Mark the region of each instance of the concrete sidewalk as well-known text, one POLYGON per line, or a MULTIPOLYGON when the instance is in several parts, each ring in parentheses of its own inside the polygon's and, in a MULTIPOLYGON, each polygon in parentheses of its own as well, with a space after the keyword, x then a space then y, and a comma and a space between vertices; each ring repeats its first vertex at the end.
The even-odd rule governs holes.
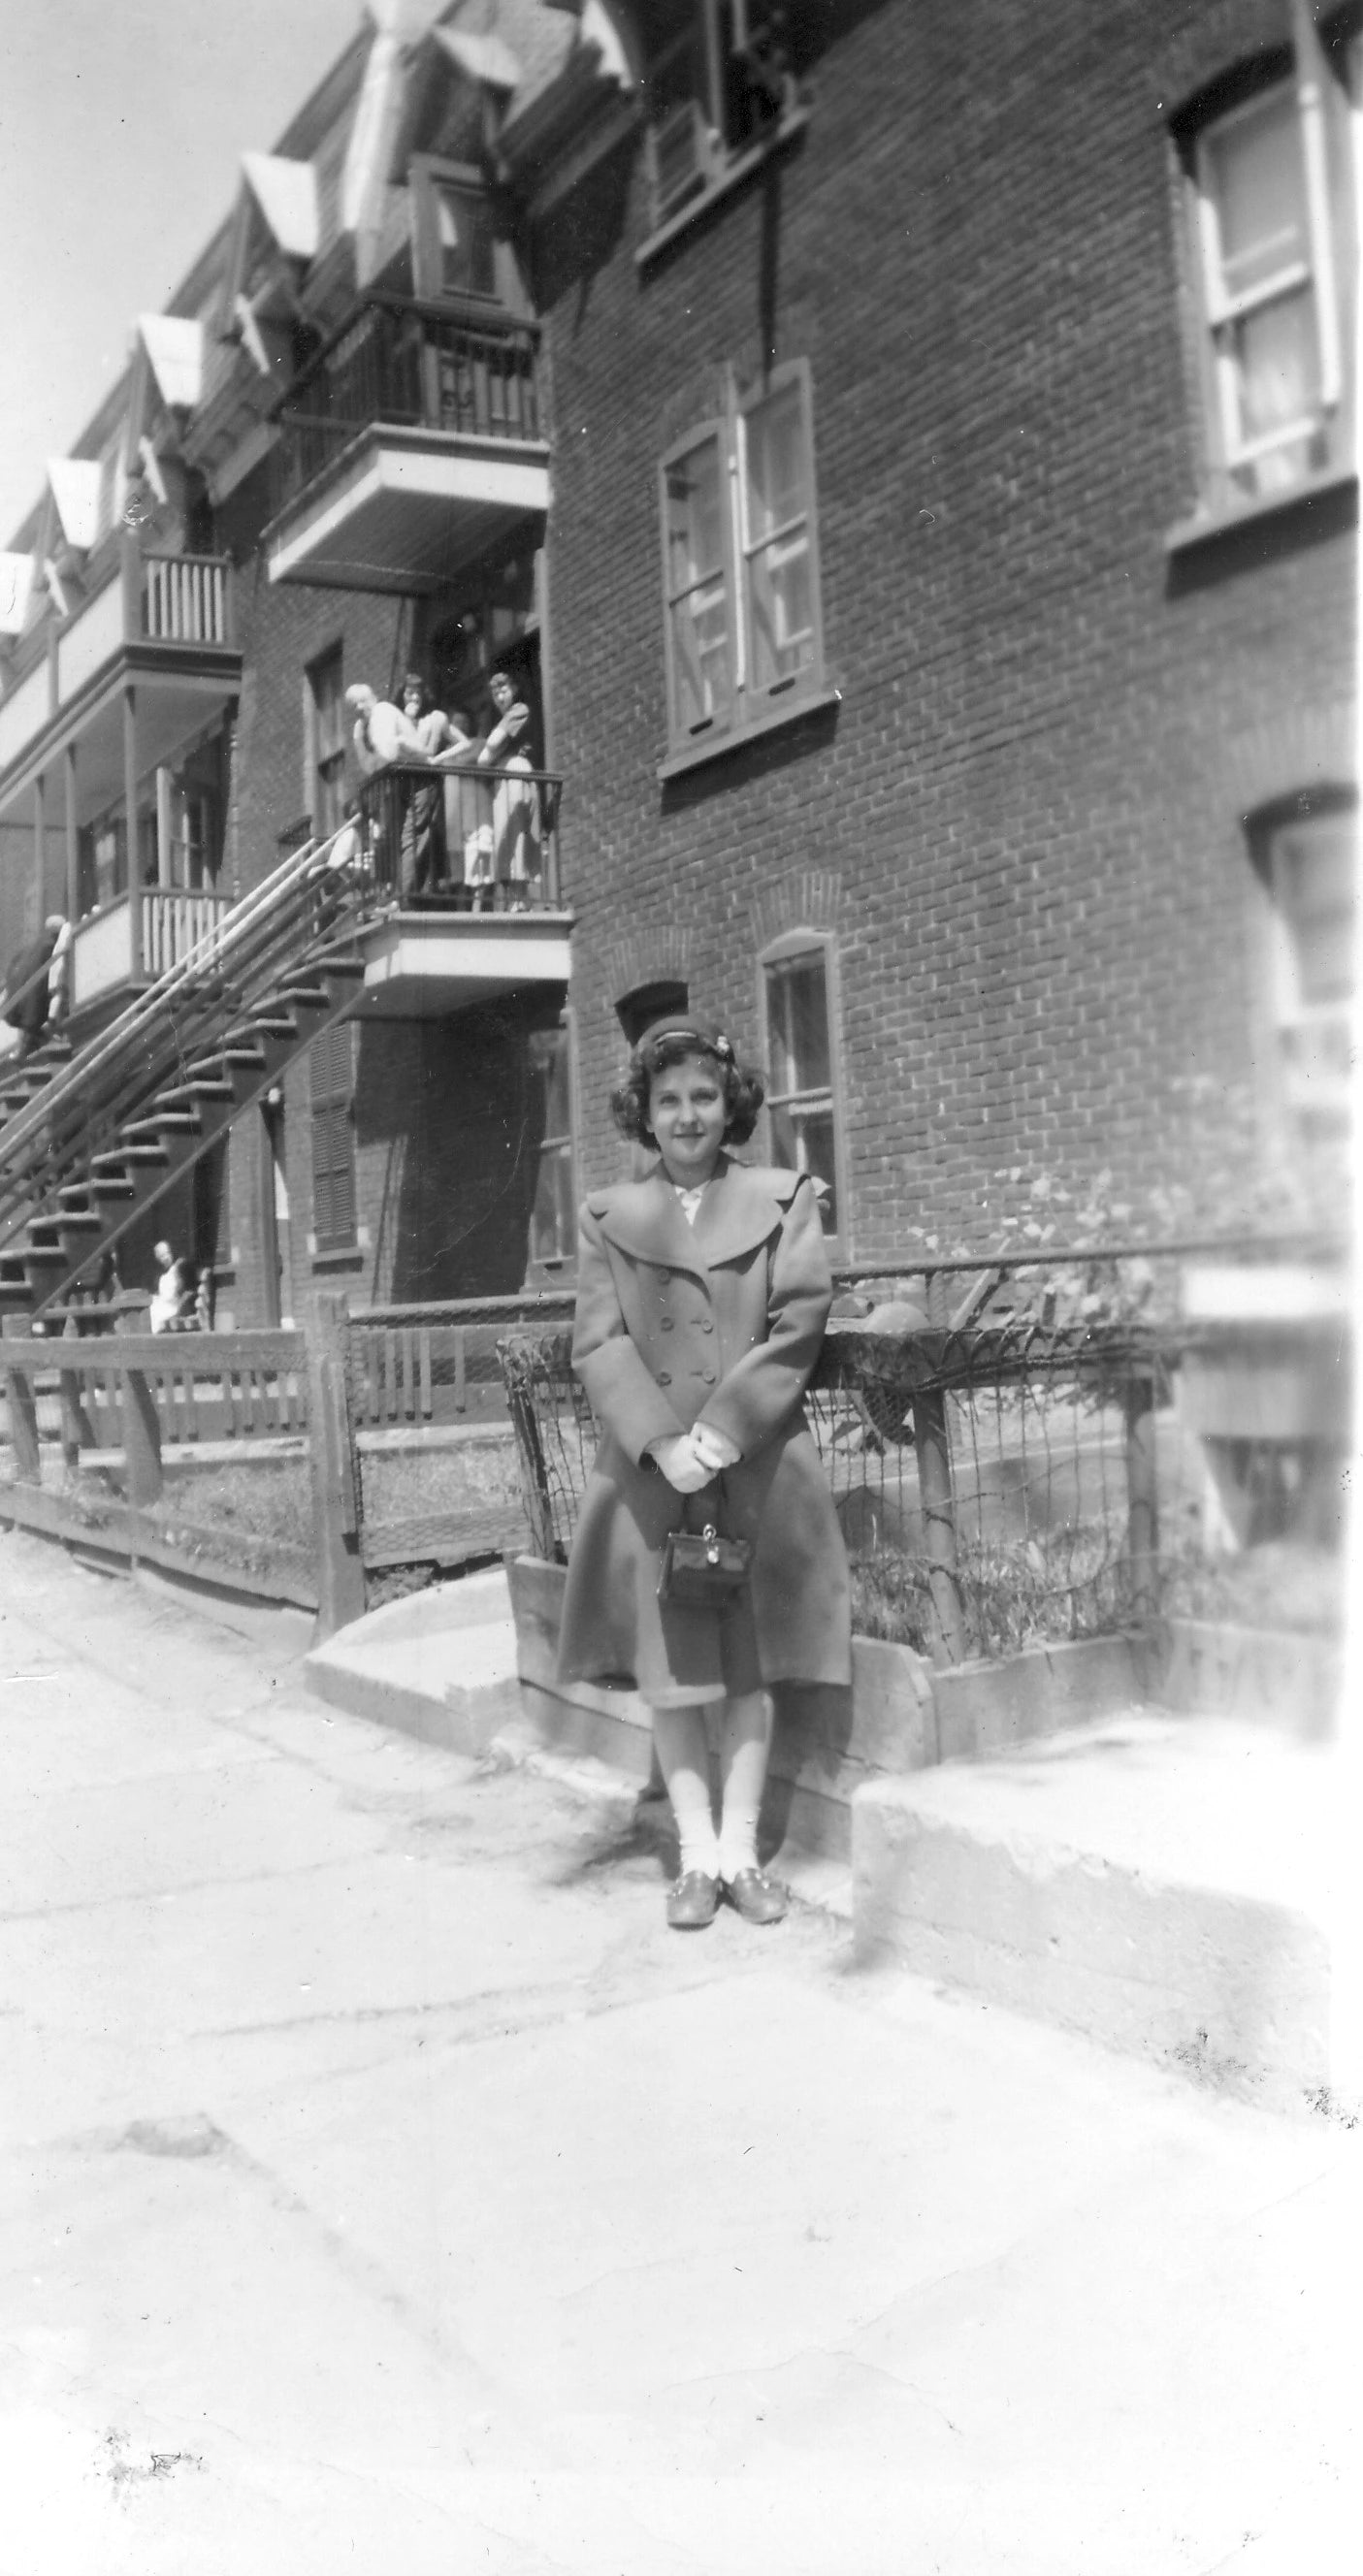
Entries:
POLYGON ((394 1734, 322 1705, 301 1686, 303 1622, 282 1614, 236 1635, 178 1604, 87 1573, 36 1540, 0 1538, 0 1715, 6 1824, 0 1995, 6 2070, 0 2139, 1 2576, 257 2576, 255 2571, 606 2576, 897 2575, 996 2576, 1334 2576, 1356 2558, 1353 2221, 1361 2136, 1327 2120, 1278 2119, 890 1970, 856 1970, 844 1927, 810 1911, 763 1935, 727 1915, 699 1939, 666 1934, 660 1862, 628 1832, 540 1779, 394 1734))

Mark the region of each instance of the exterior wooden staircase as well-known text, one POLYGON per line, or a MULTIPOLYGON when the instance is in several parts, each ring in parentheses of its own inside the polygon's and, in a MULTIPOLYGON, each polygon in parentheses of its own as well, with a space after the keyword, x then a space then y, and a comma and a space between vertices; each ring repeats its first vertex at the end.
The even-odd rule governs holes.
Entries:
POLYGON ((83 1047, 52 1041, 0 1080, 0 1312, 38 1316, 96 1277, 105 1257, 129 1227, 217 1143, 242 1111, 265 1094, 315 1038, 354 1009, 363 990, 363 964, 353 945, 354 931, 382 897, 327 866, 328 845, 308 845, 291 856, 223 918, 188 955, 83 1047))

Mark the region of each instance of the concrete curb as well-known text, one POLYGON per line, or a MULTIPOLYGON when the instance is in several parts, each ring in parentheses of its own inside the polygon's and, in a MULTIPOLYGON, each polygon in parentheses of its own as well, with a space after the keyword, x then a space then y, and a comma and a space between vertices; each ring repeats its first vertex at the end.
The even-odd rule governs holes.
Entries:
POLYGON ((885 1961, 1164 2064, 1277 2109, 1328 2096, 1331 2087, 1330 1756, 1295 1745, 1252 1724, 1134 1712, 992 1760, 867 1786, 853 1798, 855 1951, 862 1963, 885 1961))

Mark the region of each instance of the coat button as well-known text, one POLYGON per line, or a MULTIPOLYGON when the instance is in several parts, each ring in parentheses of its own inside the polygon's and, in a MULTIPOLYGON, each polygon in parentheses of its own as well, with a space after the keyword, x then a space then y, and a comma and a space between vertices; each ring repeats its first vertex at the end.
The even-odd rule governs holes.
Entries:
POLYGON ((712 1386, 715 1382, 715 1372, 711 1369, 706 1369, 701 1372, 704 1383, 712 1386))
POLYGON ((671 1381, 670 1373, 665 1372, 658 1372, 657 1383, 661 1386, 665 1386, 670 1385, 671 1381))
POLYGON ((666 1285, 670 1282, 671 1274, 668 1268, 658 1268, 655 1273, 655 1277, 659 1283, 666 1285))
POLYGON ((714 1330, 714 1324, 712 1319, 702 1318, 700 1328, 703 1333, 708 1334, 712 1334, 714 1330))
POLYGON ((664 1332, 671 1332, 674 1328, 674 1319, 669 1316, 663 1316, 660 1320, 660 1329, 664 1332))

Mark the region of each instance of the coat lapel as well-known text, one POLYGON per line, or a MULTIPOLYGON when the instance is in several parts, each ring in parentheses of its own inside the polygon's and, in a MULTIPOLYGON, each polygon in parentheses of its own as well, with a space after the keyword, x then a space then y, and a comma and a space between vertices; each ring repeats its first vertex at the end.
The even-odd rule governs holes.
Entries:
POLYGON ((694 1226, 689 1225, 660 1165, 642 1181, 611 1189, 588 1202, 607 1239, 634 1259, 700 1274, 721 1263, 736 1260, 770 1238, 780 1225, 785 1209, 799 1181, 796 1173, 739 1165, 724 1154, 702 1198, 694 1226))
POLYGON ((740 1257, 771 1237, 781 1224, 785 1201, 778 1192, 775 1175, 765 1170, 743 1166, 722 1155, 717 1171, 702 1199, 693 1231, 696 1251, 708 1268, 740 1257))
POLYGON ((635 1259, 674 1268, 702 1271, 704 1265, 674 1191, 659 1167, 641 1181, 605 1193, 601 1202, 591 1203, 606 1239, 635 1259))

